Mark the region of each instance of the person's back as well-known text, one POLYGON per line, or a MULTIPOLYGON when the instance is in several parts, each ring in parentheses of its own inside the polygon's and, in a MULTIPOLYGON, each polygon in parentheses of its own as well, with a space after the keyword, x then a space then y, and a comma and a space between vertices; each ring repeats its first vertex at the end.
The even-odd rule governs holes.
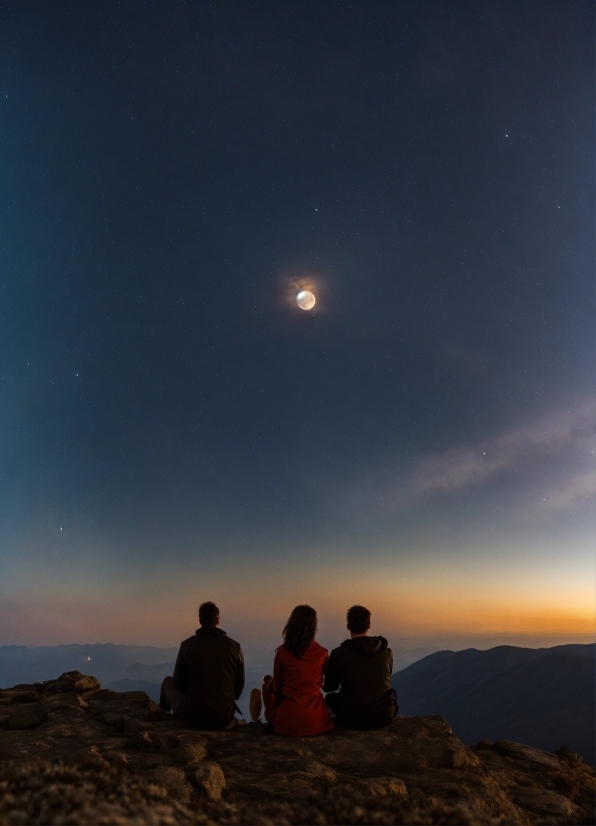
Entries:
POLYGON ((285 644, 277 650, 274 663, 274 686, 278 701, 274 722, 274 732, 281 734, 299 736, 306 736, 329 730, 333 727, 321 690, 323 683, 323 675, 328 659, 328 650, 313 640, 305 651, 299 656, 289 650, 285 644))
POLYGON ((258 722, 263 702, 265 707, 265 717, 275 733, 293 736, 310 736, 331 730, 334 726, 321 691, 324 673, 328 659, 328 651, 316 642, 317 618, 316 611, 308 605, 298 605, 293 611, 283 631, 284 644, 276 650, 273 676, 267 675, 263 678, 262 689, 252 689, 249 706, 252 720, 258 722))
POLYGON ((185 640, 181 644, 172 678, 167 678, 162 685, 162 707, 169 707, 188 724, 201 729, 222 729, 234 724, 235 701, 239 698, 244 686, 244 661, 240 645, 219 628, 219 611, 213 603, 204 603, 199 610, 201 626, 192 637, 185 640))
POLYGON ((337 721, 354 728, 378 728, 389 724, 398 712, 395 693, 390 684, 393 662, 392 652, 383 636, 369 636, 370 612, 361 606, 353 606, 348 612, 348 628, 351 637, 331 652, 325 676, 323 690, 327 692, 326 703, 337 716, 337 721))
POLYGON ((227 723, 231 718, 230 712, 234 707, 235 701, 240 696, 244 681, 242 668, 242 687, 240 683, 242 654, 240 645, 218 627, 202 627, 191 637, 182 642, 174 671, 173 678, 175 686, 186 694, 183 713, 184 718, 200 720, 209 715, 228 717, 227 723))

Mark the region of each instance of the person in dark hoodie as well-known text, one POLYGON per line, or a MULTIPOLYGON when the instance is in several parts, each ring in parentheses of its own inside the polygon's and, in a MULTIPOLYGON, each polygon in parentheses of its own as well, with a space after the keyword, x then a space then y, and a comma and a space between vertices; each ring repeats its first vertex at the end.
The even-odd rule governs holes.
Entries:
POLYGON ((188 725, 203 730, 228 730, 236 726, 236 702, 243 690, 245 678, 244 660, 240 644, 227 636, 226 632, 219 628, 219 610, 213 602, 204 602, 199 609, 200 627, 194 635, 181 643, 172 677, 166 677, 162 683, 159 707, 166 711, 171 710, 188 725))
POLYGON ((363 606, 352 606, 347 613, 347 627, 350 633, 350 639, 344 641, 339 647, 332 650, 326 670, 323 691, 327 693, 325 699, 328 706, 335 715, 334 721, 350 728, 365 730, 382 728, 390 724, 397 714, 398 708, 396 695, 390 684, 393 665, 393 656, 386 639, 381 636, 369 636, 371 612, 363 606))

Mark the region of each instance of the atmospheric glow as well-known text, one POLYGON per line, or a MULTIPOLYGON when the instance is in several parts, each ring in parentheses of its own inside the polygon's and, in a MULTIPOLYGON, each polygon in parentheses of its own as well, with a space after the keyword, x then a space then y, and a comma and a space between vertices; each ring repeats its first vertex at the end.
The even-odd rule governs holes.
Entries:
POLYGON ((6 582, 0 601, 1 644, 51 644, 89 641, 175 645, 195 628, 197 604, 206 597, 215 600, 222 612, 222 627, 245 645, 274 649, 291 607, 302 601, 313 605, 319 613, 320 640, 332 643, 345 631, 345 611, 351 604, 362 603, 371 608, 376 631, 388 637, 396 647, 423 638, 435 645, 488 647, 499 644, 544 645, 594 640, 594 581, 582 554, 565 566, 548 564, 536 569, 530 546, 518 546, 517 559, 503 559, 497 565, 498 547, 493 547, 487 559, 455 558, 451 551, 447 567, 437 554, 408 552, 402 560, 381 559, 381 550, 374 547, 354 558, 344 549, 342 571, 333 561, 314 566, 315 558, 337 559, 338 547, 321 547, 299 555, 296 548, 282 566, 258 565, 246 560, 237 562, 231 574, 226 560, 211 569, 190 564, 184 572, 165 572, 157 566, 136 579, 93 587, 84 581, 90 569, 80 570, 77 577, 59 583, 47 570, 39 570, 35 585, 24 590, 6 582), (163 619, 155 623, 156 611, 163 619))

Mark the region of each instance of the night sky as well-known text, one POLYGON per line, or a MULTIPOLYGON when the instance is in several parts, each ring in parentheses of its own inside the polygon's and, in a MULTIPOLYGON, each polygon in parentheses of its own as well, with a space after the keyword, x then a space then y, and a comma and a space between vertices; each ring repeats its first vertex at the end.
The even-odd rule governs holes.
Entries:
POLYGON ((373 627, 396 645, 586 642, 594 636, 594 494, 596 490, 594 423, 594 6, 581 0, 468 0, 228 2, 8 2, 0 8, 0 232, 0 643, 131 642, 175 644, 195 629, 197 604, 211 598, 221 606, 222 626, 247 646, 274 645, 293 605, 307 601, 319 611, 322 641, 341 636, 346 608, 358 601, 373 610, 373 627), (310 287, 318 303, 308 312, 295 304, 300 285, 310 287))

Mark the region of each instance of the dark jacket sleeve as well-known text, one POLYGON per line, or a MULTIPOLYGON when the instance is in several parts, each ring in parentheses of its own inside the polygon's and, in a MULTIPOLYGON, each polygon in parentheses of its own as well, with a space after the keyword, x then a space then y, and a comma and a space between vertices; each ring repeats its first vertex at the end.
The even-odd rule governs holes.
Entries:
POLYGON ((187 679, 186 666, 182 649, 181 647, 177 656, 173 674, 173 681, 175 686, 179 691, 186 692, 187 688, 187 679))
POLYGON ((336 691, 340 688, 340 672, 338 658, 335 649, 330 654, 326 670, 325 669, 323 690, 325 693, 336 691))
POLYGON ((236 669, 234 693, 235 699, 238 700, 243 690, 245 682, 245 670, 243 654, 241 647, 239 645, 238 652, 238 657, 236 665, 236 669))

